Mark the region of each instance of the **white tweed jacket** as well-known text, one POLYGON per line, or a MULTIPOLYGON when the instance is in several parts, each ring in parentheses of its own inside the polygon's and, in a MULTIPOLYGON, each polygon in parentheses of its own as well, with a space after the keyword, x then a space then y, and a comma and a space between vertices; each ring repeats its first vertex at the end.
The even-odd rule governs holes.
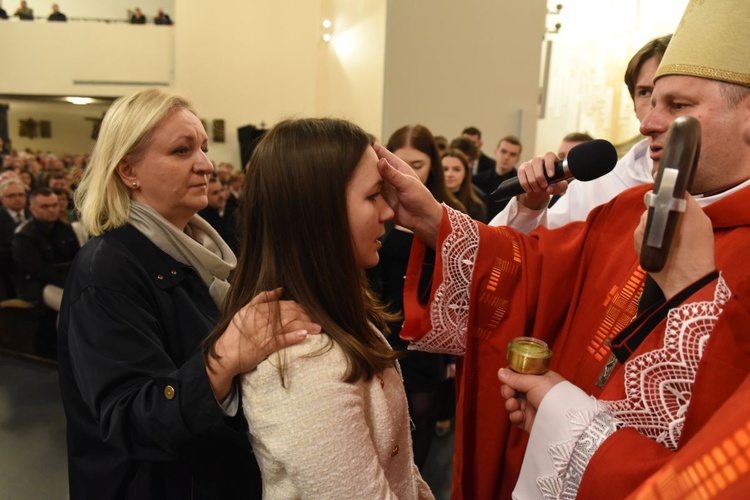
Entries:
POLYGON ((367 382, 346 383, 342 381, 348 367, 343 352, 326 334, 311 335, 302 343, 288 348, 262 362, 254 371, 241 377, 243 410, 249 424, 251 443, 262 473, 263 497, 268 499, 430 499, 434 497, 414 465, 407 403, 400 371, 396 368, 389 368, 380 375, 367 382), (282 386, 278 370, 279 356, 283 357, 286 368, 286 387, 282 386), (327 346, 332 348, 319 355, 312 355, 327 346))

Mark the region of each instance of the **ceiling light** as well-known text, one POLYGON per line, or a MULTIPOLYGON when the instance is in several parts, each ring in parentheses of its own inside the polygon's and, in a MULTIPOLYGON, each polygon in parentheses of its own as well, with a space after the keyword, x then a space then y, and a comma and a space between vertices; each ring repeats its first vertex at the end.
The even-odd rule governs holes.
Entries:
POLYGON ((95 101, 91 98, 85 97, 77 97, 69 96, 71 97, 66 97, 65 100, 70 103, 77 105, 85 105, 93 103, 95 101))

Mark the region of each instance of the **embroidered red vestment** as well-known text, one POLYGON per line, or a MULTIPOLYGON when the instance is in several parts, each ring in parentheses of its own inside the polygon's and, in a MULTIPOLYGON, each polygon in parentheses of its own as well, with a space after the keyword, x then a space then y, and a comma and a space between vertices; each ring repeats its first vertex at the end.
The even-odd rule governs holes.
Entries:
MULTIPOLYGON (((474 253, 451 247, 454 230, 445 212, 438 237, 432 301, 436 292, 449 308, 451 299, 468 301, 464 357, 459 368, 457 417, 452 497, 471 499, 509 498, 517 479, 526 445, 526 435, 508 424, 496 371, 505 364, 506 345, 512 338, 523 335, 536 337, 549 342, 554 352, 551 368, 591 395, 611 399, 622 397, 614 388, 622 384, 622 370, 616 370, 605 389, 606 395, 595 384, 610 356, 607 341, 633 320, 645 278, 633 246, 633 232, 644 210, 643 195, 650 187, 640 186, 629 190, 592 212, 586 222, 575 222, 554 231, 541 227, 527 236, 504 227, 490 227, 475 222, 478 245, 474 253), (451 283, 446 295, 445 284, 458 278, 453 270, 468 265, 472 274, 464 285, 451 283), (456 291, 462 286, 468 293, 468 299, 456 291)), ((730 289, 745 300, 750 270, 746 256, 750 238, 750 187, 733 194, 705 208, 715 228, 717 268, 721 271, 730 289)), ((447 326, 436 324, 444 317, 417 301, 415 291, 425 246, 415 238, 405 289, 405 321, 402 337, 418 339, 432 329, 447 326)), ((663 328, 661 324, 644 344, 652 348, 662 340, 663 328)), ((645 477, 659 467, 654 463, 645 477)), ((690 424, 686 423, 685 433, 690 435, 690 424)), ((706 419, 696 418, 696 426, 706 419)), ((582 488, 588 487, 585 475, 582 488)))

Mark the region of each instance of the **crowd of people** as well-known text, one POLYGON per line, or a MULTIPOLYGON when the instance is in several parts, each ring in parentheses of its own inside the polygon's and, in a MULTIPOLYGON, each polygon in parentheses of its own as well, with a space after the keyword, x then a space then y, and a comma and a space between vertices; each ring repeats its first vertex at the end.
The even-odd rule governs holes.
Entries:
POLYGON ((36 276, 33 299, 59 308, 59 374, 68 427, 70 498, 433 498, 421 475, 433 436, 455 417, 452 498, 739 498, 750 487, 748 298, 742 242, 750 222, 741 207, 750 193, 750 79, 744 42, 750 5, 741 0, 693 0, 674 35, 651 40, 631 58, 624 77, 644 136, 608 174, 592 182, 548 182, 558 161, 592 136, 579 132, 563 136, 559 150, 523 162, 521 140, 509 134, 498 141, 494 160, 483 154, 481 130, 470 126, 450 142, 422 125, 403 125, 381 144, 354 123, 329 117, 282 120, 263 136, 248 163, 244 185, 229 164, 214 165, 208 158, 208 137, 189 100, 162 89, 146 89, 118 99, 107 112, 91 157, 6 155, 0 182, 2 235, 10 234, 11 284, 20 293, 28 287, 17 275, 36 276), (700 123, 700 154, 686 199, 673 199, 665 208, 681 214, 664 269, 646 272, 639 261, 640 247, 654 229, 647 222, 655 175, 666 177, 670 126, 682 116, 700 123), (552 347, 551 370, 541 375, 518 374, 506 368, 506 344, 519 335, 543 340, 552 347), (515 176, 525 192, 502 206, 489 197, 500 183, 515 176), (54 279, 34 275, 48 263, 54 279), (20 262, 32 255, 47 259, 43 264, 20 262))
MULTIPOLYGON (((5 143, 0 137, 0 273, 0 300, 18 299, 17 306, 44 306, 59 312, 65 278, 76 254, 89 238, 89 234, 80 220, 74 202, 74 196, 90 158, 88 154, 80 155, 56 154, 26 151, 5 151, 5 143)), ((245 176, 228 163, 220 163, 215 170, 221 174, 211 179, 211 193, 208 206, 200 213, 219 232, 224 240, 236 251, 238 229, 235 211, 239 203, 238 198, 245 176)))
MULTIPOLYGON (((153 18, 153 23, 157 25, 172 25, 173 23, 170 16, 165 13, 163 9, 158 9, 157 14, 153 18)), ((139 7, 136 7, 131 15, 130 20, 130 24, 147 24, 148 20, 139 7)))
POLYGON ((44 304, 58 311, 67 270, 79 248, 87 239, 76 220, 72 202, 74 185, 86 161, 86 156, 67 156, 20 154, 2 154, 2 170, 0 174, 0 244, 2 255, 0 259, 1 293, 2 299, 17 298, 33 304, 44 304))
MULTIPOLYGON (((17 9, 13 12, 12 17, 16 17, 20 20, 25 21, 31 21, 35 20, 34 10, 29 6, 26 0, 21 0, 17 9)), ((50 22, 67 22, 68 18, 65 14, 61 12, 58 3, 53 3, 51 7, 51 12, 46 19, 50 22)), ((129 15, 128 21, 132 24, 147 24, 147 19, 138 6, 129 15)), ((153 19, 153 23, 157 25, 173 25, 171 17, 165 13, 163 9, 159 9, 153 19)), ((0 20, 6 20, 10 17, 7 11, 0 6, 0 20)))

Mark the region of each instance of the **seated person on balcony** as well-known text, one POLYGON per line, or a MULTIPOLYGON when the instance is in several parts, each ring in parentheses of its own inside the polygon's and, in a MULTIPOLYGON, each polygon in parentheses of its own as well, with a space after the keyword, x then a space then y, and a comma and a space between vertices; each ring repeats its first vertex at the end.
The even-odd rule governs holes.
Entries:
POLYGON ((173 24, 171 19, 169 15, 165 13, 164 13, 163 9, 159 9, 157 15, 154 19, 154 24, 161 25, 171 25, 173 24))
POLYGON ((65 14, 60 12, 58 4, 54 3, 52 6, 52 13, 48 16, 48 21, 53 21, 66 22, 67 18, 65 14))
POLYGON ((130 23, 133 24, 146 24, 146 18, 143 14, 140 8, 135 8, 135 9, 130 19, 130 23))
POLYGON ((33 10, 27 6, 27 2, 24 0, 22 0, 19 7, 18 7, 13 15, 18 17, 22 20, 34 20, 33 10))

